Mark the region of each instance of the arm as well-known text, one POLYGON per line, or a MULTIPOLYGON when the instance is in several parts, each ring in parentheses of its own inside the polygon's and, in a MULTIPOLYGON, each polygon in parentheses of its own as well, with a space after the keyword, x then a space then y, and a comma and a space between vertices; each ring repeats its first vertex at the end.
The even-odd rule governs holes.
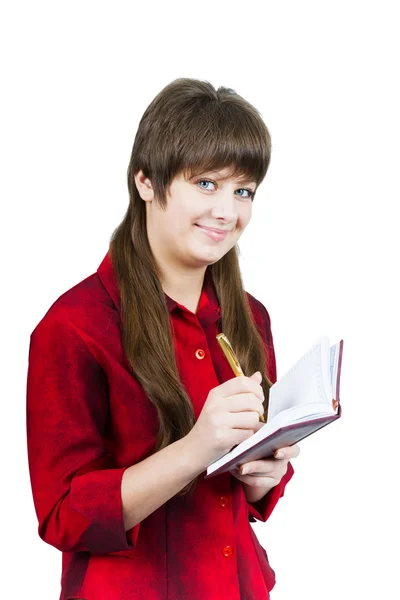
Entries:
POLYGON ((200 471, 188 461, 186 452, 182 451, 186 441, 180 440, 142 462, 130 467, 116 468, 112 457, 107 451, 102 437, 108 416, 108 383, 105 373, 71 323, 63 317, 48 316, 42 320, 31 335, 27 384, 27 442, 29 466, 34 504, 39 523, 39 535, 44 541, 65 552, 88 551, 94 554, 105 554, 130 550, 135 547, 140 528, 140 521, 190 482, 200 471), (125 532, 131 527, 130 536, 125 532))
POLYGON ((196 477, 204 471, 203 467, 196 464, 196 452, 191 449, 189 439, 187 436, 171 444, 140 462, 126 469, 122 478, 122 499, 125 529, 138 526, 136 525, 175 495, 196 477))

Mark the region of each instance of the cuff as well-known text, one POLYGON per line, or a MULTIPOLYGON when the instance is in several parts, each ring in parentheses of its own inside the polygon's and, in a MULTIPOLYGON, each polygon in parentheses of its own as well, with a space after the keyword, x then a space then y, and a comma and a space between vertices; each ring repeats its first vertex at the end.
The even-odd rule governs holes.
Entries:
POLYGON ((289 461, 287 471, 281 480, 279 484, 274 487, 262 498, 257 502, 253 503, 247 502, 249 513, 249 520, 252 522, 259 520, 263 522, 267 521, 278 501, 284 494, 286 485, 293 475, 294 471, 290 462, 289 461))
POLYGON ((133 550, 136 544, 140 527, 140 522, 129 530, 125 531, 122 506, 121 487, 122 476, 127 467, 122 468, 93 471, 72 478, 70 490, 70 507, 88 521, 88 525, 80 535, 80 541, 92 554, 106 554, 133 550))

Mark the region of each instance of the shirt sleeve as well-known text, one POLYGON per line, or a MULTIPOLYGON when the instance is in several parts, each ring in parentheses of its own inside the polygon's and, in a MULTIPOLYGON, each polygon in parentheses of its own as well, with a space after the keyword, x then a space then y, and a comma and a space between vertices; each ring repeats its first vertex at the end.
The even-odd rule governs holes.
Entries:
POLYGON ((32 333, 30 339, 27 381, 27 400, 26 413, 28 461, 34 505, 39 523, 38 534, 44 541, 64 552, 88 551, 94 554, 106 554, 134 549, 141 524, 125 532, 121 493, 121 480, 126 467, 116 468, 111 455, 105 446, 103 437, 109 408, 108 381, 105 373, 88 348, 74 326, 65 318, 46 315, 32 333))
MULTIPOLYGON (((249 520, 252 522, 259 520, 264 522, 268 519, 279 500, 284 494, 286 485, 292 477, 294 473, 293 465, 289 462, 287 471, 278 485, 274 487, 262 498, 258 502, 254 503, 247 502, 249 511, 249 520)), ((263 328, 265 333, 266 369, 267 375, 271 382, 275 383, 277 379, 276 361, 269 313, 262 303, 260 303, 262 310, 263 328)))

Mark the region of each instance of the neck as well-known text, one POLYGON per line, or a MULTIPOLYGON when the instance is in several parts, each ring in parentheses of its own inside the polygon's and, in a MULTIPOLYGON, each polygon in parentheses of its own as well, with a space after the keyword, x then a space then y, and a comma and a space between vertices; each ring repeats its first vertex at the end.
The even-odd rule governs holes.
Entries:
POLYGON ((167 277, 165 273, 161 279, 162 287, 164 291, 170 298, 187 307, 194 312, 197 307, 200 298, 205 276, 206 269, 202 267, 201 271, 189 274, 186 272, 169 272, 167 277))

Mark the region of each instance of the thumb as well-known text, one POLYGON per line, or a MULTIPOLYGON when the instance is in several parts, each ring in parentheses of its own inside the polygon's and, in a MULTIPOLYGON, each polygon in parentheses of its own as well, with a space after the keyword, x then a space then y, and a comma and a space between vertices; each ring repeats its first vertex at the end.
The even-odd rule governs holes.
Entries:
POLYGON ((262 376, 260 372, 261 371, 257 371, 251 375, 250 378, 251 378, 259 382, 259 384, 262 380, 262 376))

